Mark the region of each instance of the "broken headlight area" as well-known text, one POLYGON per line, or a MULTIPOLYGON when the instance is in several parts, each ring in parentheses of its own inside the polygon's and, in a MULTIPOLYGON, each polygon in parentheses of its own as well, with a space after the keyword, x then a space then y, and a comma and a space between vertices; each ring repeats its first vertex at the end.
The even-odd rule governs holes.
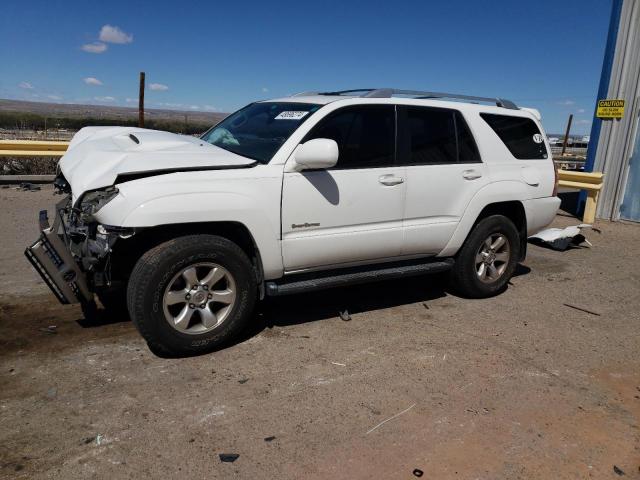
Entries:
POLYGON ((54 180, 54 194, 71 194, 71 189, 70 185, 64 176, 59 170, 60 168, 58 164, 57 169, 57 174, 54 180))
POLYGON ((117 187, 108 187, 108 188, 86 192, 79 200, 75 210, 79 212, 81 218, 85 221, 93 221, 93 215, 119 194, 117 187))

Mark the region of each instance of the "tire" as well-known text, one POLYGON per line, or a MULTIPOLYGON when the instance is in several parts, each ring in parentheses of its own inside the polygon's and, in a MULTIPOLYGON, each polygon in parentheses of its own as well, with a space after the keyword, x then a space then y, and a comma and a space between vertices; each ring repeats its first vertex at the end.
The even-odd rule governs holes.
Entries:
POLYGON ((225 345, 244 329, 252 315, 257 296, 257 281, 252 263, 242 249, 228 239, 212 235, 191 235, 173 239, 157 246, 146 252, 137 262, 130 276, 127 291, 127 301, 129 313, 133 322, 154 353, 167 356, 195 355, 208 352, 225 345), (225 275, 213 283, 208 291, 207 278, 214 278, 225 275), (231 304, 217 303, 220 298, 223 303, 234 297, 231 304))
POLYGON ((470 298, 484 298, 494 296, 502 292, 515 271, 517 260, 520 256, 520 242, 518 230, 510 219, 501 215, 493 215, 479 221, 471 231, 456 258, 451 274, 452 286, 455 291, 463 296, 470 298), (506 241, 500 247, 492 248, 487 247, 498 245, 500 237, 506 241), (505 250, 504 244, 508 250, 508 255, 504 256, 505 250), (485 263, 482 269, 481 263, 485 263))

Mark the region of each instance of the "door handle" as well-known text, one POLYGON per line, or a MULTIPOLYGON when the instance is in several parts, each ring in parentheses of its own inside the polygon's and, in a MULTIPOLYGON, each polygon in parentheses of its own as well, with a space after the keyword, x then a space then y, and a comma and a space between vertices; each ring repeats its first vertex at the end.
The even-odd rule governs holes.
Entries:
POLYGON ((482 177, 481 173, 475 170, 464 170, 462 176, 467 180, 474 180, 482 177))
POLYGON ((382 185, 391 186, 397 185, 403 183, 404 181, 403 177, 398 177, 392 174, 388 174, 386 175, 382 175, 379 177, 379 181, 382 185))

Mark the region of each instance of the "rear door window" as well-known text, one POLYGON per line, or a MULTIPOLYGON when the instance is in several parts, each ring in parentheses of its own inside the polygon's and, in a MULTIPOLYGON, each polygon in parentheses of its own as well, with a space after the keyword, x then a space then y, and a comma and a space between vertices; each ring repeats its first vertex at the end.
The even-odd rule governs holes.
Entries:
POLYGON ((489 125, 495 132, 516 159, 548 159, 548 154, 543 136, 540 131, 535 122, 529 118, 514 116, 484 113, 479 114, 489 125))
POLYGON ((349 169, 383 167, 393 166, 395 161, 395 109, 393 105, 367 105, 342 108, 330 114, 309 132, 303 142, 317 138, 326 138, 335 140, 339 148, 339 159, 334 169, 349 169))
POLYGON ((416 107, 402 106, 400 110, 400 120, 401 130, 399 138, 399 149, 401 162, 406 165, 450 164, 455 163, 472 163, 481 161, 472 135, 461 114, 454 110, 425 107, 416 107))

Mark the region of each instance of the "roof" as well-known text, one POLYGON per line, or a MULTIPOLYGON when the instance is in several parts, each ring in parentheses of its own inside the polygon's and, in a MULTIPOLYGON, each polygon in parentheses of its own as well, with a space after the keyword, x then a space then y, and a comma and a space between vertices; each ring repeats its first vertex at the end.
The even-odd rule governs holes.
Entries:
POLYGON ((327 104, 339 100, 351 98, 366 98, 370 99, 393 98, 401 98, 423 100, 449 100, 462 101, 466 103, 488 103, 500 107, 513 110, 518 110, 517 104, 509 100, 500 98, 471 96, 467 95, 450 93, 422 91, 394 89, 390 88, 378 88, 376 89, 368 88, 366 89, 355 89, 339 91, 325 92, 305 92, 282 98, 271 100, 268 101, 282 101, 302 103, 327 104))

